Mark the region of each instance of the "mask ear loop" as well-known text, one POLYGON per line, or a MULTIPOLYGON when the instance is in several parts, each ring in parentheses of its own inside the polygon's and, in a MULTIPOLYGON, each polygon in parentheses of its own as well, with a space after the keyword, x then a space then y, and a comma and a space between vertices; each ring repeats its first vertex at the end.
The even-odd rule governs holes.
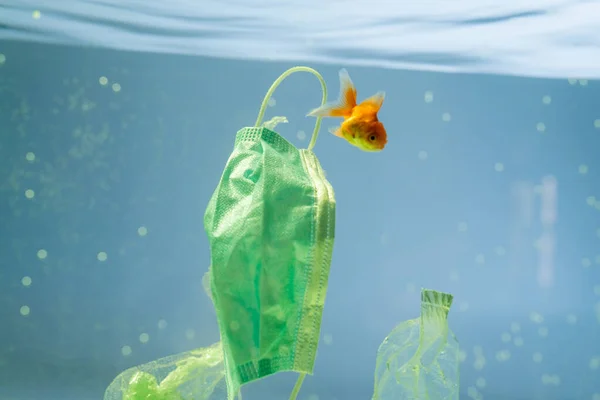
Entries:
MULTIPOLYGON (((255 128, 261 125, 266 109, 268 102, 275 90, 283 80, 293 73, 296 72, 307 72, 311 73, 317 77, 321 84, 322 90, 322 105, 326 104, 327 98, 327 89, 325 81, 318 71, 312 68, 303 66, 296 66, 287 70, 278 77, 273 83, 266 94, 261 105, 258 117, 255 124, 255 128)), ((307 149, 312 151, 316 143, 320 129, 322 117, 320 116, 316 118, 315 127, 309 144, 307 149)))

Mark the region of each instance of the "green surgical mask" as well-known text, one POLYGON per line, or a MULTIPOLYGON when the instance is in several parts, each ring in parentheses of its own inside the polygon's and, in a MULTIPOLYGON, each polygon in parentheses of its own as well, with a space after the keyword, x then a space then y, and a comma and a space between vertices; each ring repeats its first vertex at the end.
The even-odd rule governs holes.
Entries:
POLYGON ((335 202, 334 193, 313 151, 321 121, 319 117, 308 149, 298 149, 276 132, 261 125, 268 100, 281 81, 295 71, 311 72, 320 79, 323 89, 322 105, 327 99, 325 81, 315 70, 305 67, 295 67, 285 72, 275 81, 265 97, 255 126, 244 128, 237 132, 234 148, 205 212, 204 225, 210 244, 211 255, 210 286, 221 336, 229 400, 233 399, 242 385, 281 371, 295 371, 301 374, 295 389, 296 395, 305 374, 312 374, 319 338, 322 315, 328 282, 334 240, 335 218, 335 202))

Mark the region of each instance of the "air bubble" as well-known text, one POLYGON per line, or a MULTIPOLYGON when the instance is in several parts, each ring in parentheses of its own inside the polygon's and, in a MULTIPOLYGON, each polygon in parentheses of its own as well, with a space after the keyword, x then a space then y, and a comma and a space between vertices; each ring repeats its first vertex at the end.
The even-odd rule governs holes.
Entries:
POLYGON ((424 97, 425 102, 427 103, 431 103, 433 100, 434 99, 433 92, 429 91, 426 91, 424 97))
POLYGON ((545 124, 541 122, 540 122, 536 124, 536 127, 537 131, 541 132, 545 132, 546 128, 545 124))

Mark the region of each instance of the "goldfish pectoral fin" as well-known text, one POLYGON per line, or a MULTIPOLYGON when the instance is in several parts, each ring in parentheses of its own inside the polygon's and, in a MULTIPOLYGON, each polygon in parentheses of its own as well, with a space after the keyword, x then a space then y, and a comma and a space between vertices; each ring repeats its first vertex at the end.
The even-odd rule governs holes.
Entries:
POLYGON ((385 97, 385 92, 381 91, 379 91, 374 95, 364 100, 361 104, 366 105, 370 105, 374 107, 377 112, 381 107, 384 101, 385 97))
POLYGON ((356 97, 357 93, 353 83, 345 69, 339 71, 340 85, 340 93, 337 102, 329 103, 310 111, 306 116, 325 117, 349 117, 352 113, 353 108, 356 106, 356 97))
POLYGON ((330 129, 329 127, 329 132, 336 136, 341 138, 343 137, 342 135, 341 128, 339 127, 331 127, 330 129))

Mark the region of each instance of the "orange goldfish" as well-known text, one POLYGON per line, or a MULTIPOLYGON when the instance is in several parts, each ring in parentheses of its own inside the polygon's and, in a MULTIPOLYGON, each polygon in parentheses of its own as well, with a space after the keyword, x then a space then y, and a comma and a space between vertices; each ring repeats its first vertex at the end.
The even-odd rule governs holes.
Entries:
POLYGON ((364 151, 374 152, 383 150, 387 142, 387 136, 386 131, 382 123, 377 119, 377 114, 383 103, 385 96, 385 92, 379 92, 363 101, 357 105, 357 91, 347 71, 343 69, 339 71, 340 85, 340 94, 337 102, 326 104, 309 112, 307 116, 336 117, 343 117, 343 121, 339 127, 331 128, 330 132, 335 135, 346 140, 351 144, 364 151))

